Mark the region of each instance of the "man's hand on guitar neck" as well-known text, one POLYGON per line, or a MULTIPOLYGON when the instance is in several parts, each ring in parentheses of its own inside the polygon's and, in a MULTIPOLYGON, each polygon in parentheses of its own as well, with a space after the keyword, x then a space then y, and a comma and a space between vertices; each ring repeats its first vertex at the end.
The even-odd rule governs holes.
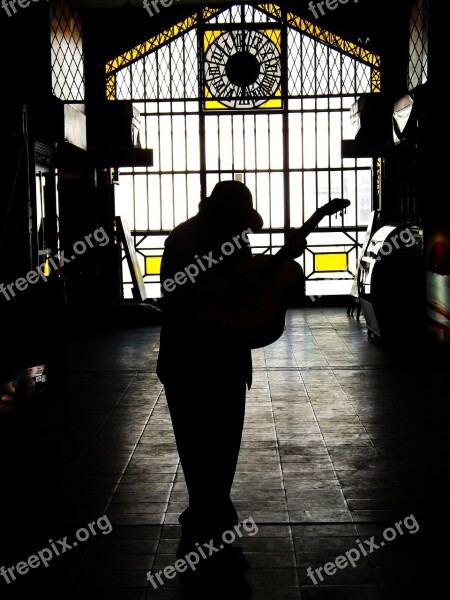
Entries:
POLYGON ((287 242, 286 245, 286 250, 289 255, 293 258, 297 258, 301 256, 304 252, 307 247, 307 242, 306 238, 295 233, 287 242))

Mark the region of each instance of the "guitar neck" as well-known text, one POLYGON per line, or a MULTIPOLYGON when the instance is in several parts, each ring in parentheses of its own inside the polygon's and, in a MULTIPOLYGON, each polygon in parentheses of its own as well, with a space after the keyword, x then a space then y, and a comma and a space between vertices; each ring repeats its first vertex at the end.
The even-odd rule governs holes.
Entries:
POLYGON ((301 254, 301 252, 296 252, 292 247, 296 238, 300 240, 307 237, 317 226, 320 222, 328 214, 320 207, 300 228, 296 229, 290 239, 273 255, 264 268, 264 274, 269 275, 273 274, 279 267, 283 263, 287 260, 298 258, 301 254))

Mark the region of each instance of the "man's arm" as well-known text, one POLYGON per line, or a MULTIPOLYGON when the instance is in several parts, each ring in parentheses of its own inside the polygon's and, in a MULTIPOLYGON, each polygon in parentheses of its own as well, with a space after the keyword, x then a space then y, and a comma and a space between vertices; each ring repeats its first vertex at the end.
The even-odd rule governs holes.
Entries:
POLYGON ((226 301, 231 297, 233 276, 229 274, 218 273, 214 266, 204 270, 196 260, 194 253, 188 251, 189 244, 178 244, 176 240, 167 239, 161 266, 161 283, 163 298, 163 303, 167 308, 182 309, 186 307, 198 308, 205 306, 219 304, 226 301))

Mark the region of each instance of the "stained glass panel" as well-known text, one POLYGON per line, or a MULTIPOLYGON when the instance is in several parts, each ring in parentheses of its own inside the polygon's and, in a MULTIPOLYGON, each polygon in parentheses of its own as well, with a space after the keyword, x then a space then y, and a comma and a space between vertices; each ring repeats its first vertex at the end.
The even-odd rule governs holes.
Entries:
POLYGON ((176 28, 171 28, 109 63, 106 69, 107 94, 112 98, 132 100, 142 113, 145 145, 154 150, 154 165, 146 169, 122 169, 116 193, 117 213, 126 215, 146 272, 145 282, 153 291, 158 280, 156 260, 163 248, 162 239, 179 223, 196 213, 201 196, 210 194, 217 181, 234 178, 244 181, 265 221, 263 233, 253 236, 254 251, 272 253, 282 246, 287 231, 292 227, 299 227, 316 209, 335 197, 348 197, 352 203, 346 213, 324 219, 316 233, 310 236, 308 250, 299 261, 304 266, 308 286, 319 286, 323 293, 349 293, 360 247, 372 206, 372 161, 368 159, 342 159, 341 142, 354 136, 349 119, 349 108, 360 94, 380 90, 380 59, 366 50, 273 5, 239 5, 196 13, 176 28), (207 79, 204 60, 208 52, 213 53, 222 35, 223 64, 208 60, 221 92, 224 72, 229 78, 231 71, 227 56, 230 37, 238 41, 240 35, 257 47, 267 38, 280 52, 280 83, 270 99, 259 103, 232 103, 225 92, 221 97, 207 79), (330 256, 344 265, 341 270, 323 269, 330 256), (280 51, 286 41, 287 52, 280 51))
POLYGON ((79 14, 71 10, 66 0, 58 0, 50 3, 50 15, 52 90, 54 95, 61 100, 75 102, 83 102, 85 97, 85 85, 84 62, 81 18, 79 14))

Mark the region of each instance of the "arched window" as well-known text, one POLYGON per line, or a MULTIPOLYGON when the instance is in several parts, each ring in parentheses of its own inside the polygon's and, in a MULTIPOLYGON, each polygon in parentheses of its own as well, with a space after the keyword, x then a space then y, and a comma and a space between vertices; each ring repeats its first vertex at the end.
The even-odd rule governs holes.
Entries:
MULTIPOLYGON (((299 227, 317 208, 335 197, 346 197, 353 203, 344 215, 325 219, 318 230, 310 236, 308 250, 300 260, 305 270, 308 294, 346 294, 350 291, 358 254, 372 207, 372 159, 348 159, 341 156, 341 140, 354 138, 348 111, 360 94, 380 91, 380 58, 366 50, 333 34, 310 22, 273 4, 241 4, 223 8, 206 8, 106 64, 106 95, 111 100, 132 100, 144 118, 144 146, 154 149, 155 159, 152 168, 120 169, 120 184, 116 190, 116 212, 127 219, 134 238, 149 297, 159 297, 159 262, 165 238, 174 226, 196 213, 202 190, 208 195, 218 180, 234 178, 244 181, 252 191, 257 208, 264 218, 264 231, 250 238, 255 252, 275 252, 284 242, 285 234, 291 227, 299 227)), ((131 278, 124 264, 127 297, 131 297, 131 278)))

